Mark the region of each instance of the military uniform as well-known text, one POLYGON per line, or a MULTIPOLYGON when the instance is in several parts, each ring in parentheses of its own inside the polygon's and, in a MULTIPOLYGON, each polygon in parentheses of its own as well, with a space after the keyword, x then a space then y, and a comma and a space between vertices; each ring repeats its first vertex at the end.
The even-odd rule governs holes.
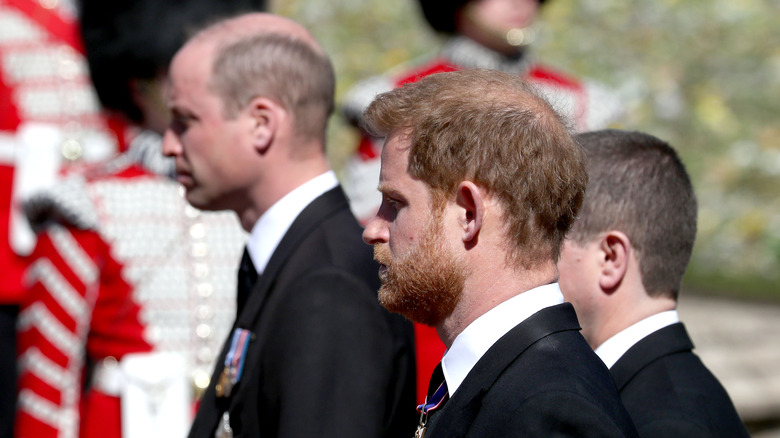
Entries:
POLYGON ((30 290, 19 314, 20 387, 17 435, 35 437, 136 436, 143 431, 153 431, 155 436, 187 434, 197 388, 206 388, 215 359, 235 315, 236 267, 246 238, 233 213, 204 213, 189 207, 179 184, 148 169, 160 166, 159 136, 139 137, 126 154, 99 166, 93 166, 64 178, 56 187, 31 198, 26 204, 32 223, 43 227, 27 277, 30 290), (153 161, 145 167, 136 163, 145 157, 153 161), (158 153, 143 152, 151 148, 158 153))
POLYGON ((75 162, 102 159, 115 154, 122 146, 117 133, 123 129, 122 124, 101 116, 98 101, 90 84, 82 47, 78 35, 73 5, 69 1, 0 0, 0 266, 4 267, 0 280, 0 400, 0 438, 12 437, 16 383, 15 357, 16 345, 14 328, 20 302, 24 294, 22 280, 27 263, 25 257, 32 249, 35 240, 18 206, 19 197, 35 188, 53 182, 61 168, 75 162))

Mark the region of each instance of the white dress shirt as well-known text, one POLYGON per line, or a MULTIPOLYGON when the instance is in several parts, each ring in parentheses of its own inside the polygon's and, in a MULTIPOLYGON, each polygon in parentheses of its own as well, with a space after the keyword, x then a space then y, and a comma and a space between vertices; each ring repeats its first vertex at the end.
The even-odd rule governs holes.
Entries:
POLYGON ((338 181, 333 171, 329 171, 310 180, 292 191, 279 200, 261 216, 252 228, 247 245, 248 252, 258 275, 262 275, 272 255, 289 228, 301 212, 315 199, 338 185, 338 181))
POLYGON ((498 305, 478 318, 459 334, 445 354, 442 360, 442 369, 447 385, 451 397, 474 366, 493 344, 513 328, 538 311, 563 302, 563 296, 557 282, 526 291, 498 305))
POLYGON ((680 321, 676 310, 670 310, 653 315, 642 320, 614 335, 595 349, 595 353, 598 355, 608 368, 612 368, 617 361, 634 345, 642 339, 660 329, 680 321))

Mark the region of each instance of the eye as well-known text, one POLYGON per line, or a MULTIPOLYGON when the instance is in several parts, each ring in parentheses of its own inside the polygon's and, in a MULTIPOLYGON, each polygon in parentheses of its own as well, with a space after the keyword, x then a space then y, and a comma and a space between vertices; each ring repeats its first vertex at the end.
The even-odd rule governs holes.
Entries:
POLYGON ((171 120, 170 125, 171 130, 178 135, 182 134, 187 131, 188 126, 188 122, 185 118, 180 116, 174 115, 171 120))
POLYGON ((392 209, 393 211, 397 211, 403 206, 402 202, 394 198, 389 197, 384 195, 383 199, 384 203, 386 203, 388 207, 392 209))
POLYGON ((387 195, 383 195, 382 200, 377 216, 384 218, 386 220, 394 220, 397 215, 399 210, 405 205, 402 201, 387 195))
POLYGON ((183 135, 189 128, 194 118, 175 109, 171 113, 170 129, 177 135, 183 135))

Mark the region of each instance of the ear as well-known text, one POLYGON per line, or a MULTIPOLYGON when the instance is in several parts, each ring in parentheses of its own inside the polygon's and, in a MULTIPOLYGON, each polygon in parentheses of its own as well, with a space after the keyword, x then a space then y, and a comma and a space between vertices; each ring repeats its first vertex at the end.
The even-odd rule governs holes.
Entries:
POLYGON ((257 97, 252 99, 248 107, 252 133, 252 143, 255 150, 261 154, 265 154, 268 150, 276 136, 284 111, 283 107, 274 101, 265 97, 257 97))
POLYGON ((600 266, 601 270, 599 280, 599 284, 602 289, 606 291, 614 291, 621 283, 626 275, 631 247, 630 241, 624 233, 617 231, 609 231, 601 237, 599 245, 600 257, 600 266))
POLYGON ((457 191, 456 204, 460 207, 459 218, 463 231, 462 239, 466 243, 471 246, 476 243, 480 231, 482 227, 485 214, 485 201, 481 192, 475 184, 469 181, 464 181, 459 184, 457 191))

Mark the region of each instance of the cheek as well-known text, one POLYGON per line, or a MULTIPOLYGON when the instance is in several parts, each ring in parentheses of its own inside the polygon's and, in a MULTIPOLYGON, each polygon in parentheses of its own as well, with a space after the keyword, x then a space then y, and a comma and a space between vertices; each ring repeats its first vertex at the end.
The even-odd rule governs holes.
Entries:
POLYGON ((389 245, 393 253, 398 256, 402 256, 412 248, 415 246, 418 237, 415 233, 421 231, 415 228, 413 221, 409 221, 405 218, 399 215, 390 227, 390 234, 389 245))

